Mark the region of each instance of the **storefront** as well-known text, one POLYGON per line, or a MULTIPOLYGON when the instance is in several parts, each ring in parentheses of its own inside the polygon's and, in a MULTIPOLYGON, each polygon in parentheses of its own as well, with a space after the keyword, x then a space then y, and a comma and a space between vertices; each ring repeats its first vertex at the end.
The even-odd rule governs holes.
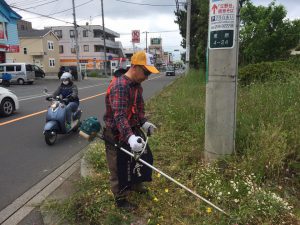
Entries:
POLYGON ((15 12, 7 5, 5 1, 0 1, 0 61, 1 63, 6 62, 6 55, 5 57, 6 52, 10 52, 12 53, 19 52, 19 41, 17 27, 17 21, 21 19, 21 16, 19 15, 15 12))

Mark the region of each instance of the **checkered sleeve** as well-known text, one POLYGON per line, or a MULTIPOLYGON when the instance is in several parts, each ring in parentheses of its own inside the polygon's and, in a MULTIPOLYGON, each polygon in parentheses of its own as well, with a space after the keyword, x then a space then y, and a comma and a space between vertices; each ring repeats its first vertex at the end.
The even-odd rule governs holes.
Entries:
POLYGON ((127 117, 127 112, 130 99, 129 98, 130 94, 130 90, 129 87, 122 82, 119 78, 115 85, 111 88, 110 97, 110 102, 114 119, 118 130, 120 134, 120 140, 125 141, 129 140, 128 139, 133 133, 128 120, 127 117))
POLYGON ((138 96, 137 101, 138 117, 140 124, 141 127, 147 120, 145 117, 144 103, 143 94, 142 96, 143 92, 143 89, 141 85, 138 90, 138 96))

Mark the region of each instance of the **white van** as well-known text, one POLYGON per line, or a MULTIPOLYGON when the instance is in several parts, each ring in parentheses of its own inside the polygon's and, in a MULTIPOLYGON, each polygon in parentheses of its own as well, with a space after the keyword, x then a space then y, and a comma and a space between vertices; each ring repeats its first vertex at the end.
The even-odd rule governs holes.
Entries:
POLYGON ((33 84, 35 78, 35 74, 34 70, 33 65, 26 63, 1 63, 0 66, 0 79, 2 78, 2 74, 4 73, 8 73, 12 75, 12 79, 10 81, 11 83, 26 84, 24 83, 33 84))

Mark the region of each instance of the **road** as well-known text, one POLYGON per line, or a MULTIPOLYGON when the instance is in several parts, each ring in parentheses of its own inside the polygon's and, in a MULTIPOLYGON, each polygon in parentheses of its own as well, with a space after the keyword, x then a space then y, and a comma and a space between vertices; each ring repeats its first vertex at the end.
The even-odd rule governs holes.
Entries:
MULTIPOLYGON (((0 209, 0 213, 8 205, 44 178, 85 147, 89 142, 79 137, 78 133, 72 133, 68 135, 61 135, 54 146, 47 146, 44 140, 43 132, 43 128, 45 121, 45 115, 48 104, 42 91, 46 87, 50 93, 54 91, 60 82, 56 79, 38 79, 34 85, 13 85, 9 88, 17 95, 20 101, 20 110, 12 116, 7 118, 0 118, 0 209)), ((79 95, 81 100, 80 107, 83 111, 82 119, 91 116, 96 116, 102 120, 103 114, 105 109, 104 98, 109 79, 103 79, 89 78, 80 82, 76 82, 79 90, 79 95)), ((157 93, 177 77, 167 77, 162 74, 149 76, 151 77, 143 83, 145 101, 157 93)))

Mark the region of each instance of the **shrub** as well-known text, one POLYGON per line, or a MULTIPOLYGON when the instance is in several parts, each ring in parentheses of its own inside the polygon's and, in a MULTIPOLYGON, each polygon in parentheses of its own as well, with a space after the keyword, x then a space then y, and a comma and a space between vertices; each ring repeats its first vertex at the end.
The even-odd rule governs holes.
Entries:
POLYGON ((249 85, 255 83, 263 83, 269 81, 275 81, 277 80, 285 82, 289 77, 295 74, 294 67, 290 61, 279 61, 275 62, 264 62, 255 64, 251 64, 239 69, 239 75, 238 73, 239 83, 244 86, 249 85))
POLYGON ((89 77, 93 77, 104 78, 105 76, 103 71, 101 70, 91 70, 87 72, 87 76, 89 77))

